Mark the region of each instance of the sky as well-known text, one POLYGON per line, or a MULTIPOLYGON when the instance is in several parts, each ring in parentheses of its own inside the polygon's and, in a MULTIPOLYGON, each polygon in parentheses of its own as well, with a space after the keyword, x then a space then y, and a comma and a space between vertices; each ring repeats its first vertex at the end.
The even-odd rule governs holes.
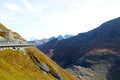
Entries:
POLYGON ((0 23, 4 24, 6 27, 18 33, 24 38, 27 40, 36 39, 48 38, 54 36, 69 34, 72 35, 76 35, 80 33, 86 32, 100 26, 103 23, 107 21, 115 18, 120 17, 120 0, 2 0, 0 3, 0 23))

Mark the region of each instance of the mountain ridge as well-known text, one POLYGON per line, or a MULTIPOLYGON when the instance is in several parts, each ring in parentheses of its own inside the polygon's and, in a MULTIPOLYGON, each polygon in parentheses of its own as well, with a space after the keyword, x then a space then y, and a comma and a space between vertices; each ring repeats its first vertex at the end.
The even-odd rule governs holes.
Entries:
POLYGON ((52 43, 47 43, 41 46, 38 46, 38 48, 47 54, 47 55, 52 54, 52 58, 50 55, 50 57, 55 61, 61 66, 65 68, 69 68, 71 72, 72 72, 78 76, 80 77, 78 78, 89 80, 119 80, 120 77, 118 77, 120 73, 119 64, 117 64, 120 60, 120 51, 119 47, 120 43, 120 17, 106 22, 100 25, 99 27, 85 33, 81 33, 71 38, 65 40, 57 41, 57 40, 52 43), (46 50, 53 50, 52 53, 49 51, 46 50), (114 76, 113 74, 114 72, 114 76))
MULTIPOLYGON (((97 28, 92 30, 85 33, 81 33, 69 39, 65 40, 58 41, 58 43, 54 43, 57 45, 53 48, 57 51, 55 51, 57 55, 56 56, 61 53, 60 52, 60 51, 62 52, 61 48, 62 49, 63 49, 64 52, 64 49, 68 49, 68 52, 65 51, 66 54, 69 53, 76 51, 75 54, 76 52, 76 56, 81 57, 79 56, 83 54, 82 53, 78 56, 77 54, 81 51, 87 53, 86 49, 85 51, 84 48, 88 48, 88 49, 92 50, 92 47, 99 48, 100 45, 101 48, 108 45, 110 46, 111 45, 107 44, 108 42, 108 41, 112 41, 111 38, 112 37, 113 37, 112 39, 116 38, 116 33, 118 37, 119 35, 120 37, 120 34, 119 29, 116 29, 120 27, 116 25, 118 24, 116 23, 120 22, 120 18, 116 18, 118 19, 111 20, 102 24, 103 25, 99 25, 101 26, 97 28), (103 42, 107 42, 107 43, 103 44, 99 44, 103 42), (69 48, 73 49, 71 50, 73 51, 69 51, 69 48), (107 28, 109 28, 111 29, 106 29, 106 27, 103 26, 107 26, 107 28), (111 25, 110 27, 108 26, 110 25, 111 25), (80 44, 77 43, 79 42, 80 44), (115 25, 117 26, 114 26, 115 25), (112 30, 111 28, 112 27, 112 30), (96 45, 97 44, 99 45, 96 45)), ((50 49, 50 46, 49 48, 44 47, 44 44, 43 46, 39 46, 39 48, 44 51, 45 51, 45 48, 48 49, 50 49)), ((51 50, 53 47, 52 45, 54 44, 51 44, 51 50)), ((52 59, 58 60, 56 59, 55 59, 55 55, 54 58, 52 59)), ((73 59, 72 56, 71 57, 71 59, 73 59)), ((112 43, 111 46, 113 46, 112 43)), ((70 57, 71 54, 69 54, 70 57)), ((73 57, 75 55, 74 53, 73 57)), ((47 46, 46 43, 45 45, 47 46)))
POLYGON ((27 42, 30 43, 37 45, 36 46, 42 45, 54 39, 63 40, 63 39, 67 39, 71 37, 73 37, 73 35, 63 35, 65 36, 60 35, 56 37, 53 36, 49 38, 45 38, 38 40, 40 39, 31 40, 27 42))

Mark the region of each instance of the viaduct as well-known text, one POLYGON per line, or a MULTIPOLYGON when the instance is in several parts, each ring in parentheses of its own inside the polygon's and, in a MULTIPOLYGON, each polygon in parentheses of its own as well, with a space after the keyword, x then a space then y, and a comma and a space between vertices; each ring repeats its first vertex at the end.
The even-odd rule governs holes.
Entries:
POLYGON ((0 44, 0 50, 11 49, 18 49, 27 47, 32 46, 36 46, 34 44, 30 44, 27 43, 23 44, 0 44))

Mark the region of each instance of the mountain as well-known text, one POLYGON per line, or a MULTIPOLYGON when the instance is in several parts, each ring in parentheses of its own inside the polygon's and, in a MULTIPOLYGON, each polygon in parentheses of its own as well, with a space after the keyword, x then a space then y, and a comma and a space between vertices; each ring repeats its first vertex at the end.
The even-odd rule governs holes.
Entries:
POLYGON ((71 37, 73 37, 73 35, 67 35, 61 36, 63 35, 60 35, 56 38, 59 40, 67 39, 71 37))
POLYGON ((34 44, 37 45, 41 45, 48 42, 49 40, 46 38, 44 38, 40 40, 37 39, 32 41, 28 41, 28 43, 34 44))
POLYGON ((50 37, 48 40, 50 41, 56 38, 57 37, 52 36, 54 37, 50 37))
POLYGON ((15 32, 14 32, 9 29, 7 29, 4 25, 0 23, 0 43, 26 43, 26 40, 21 37, 20 35, 15 32))
POLYGON ((44 44, 52 40, 58 38, 56 39, 62 40, 63 39, 67 39, 71 37, 73 37, 73 35, 66 35, 64 36, 60 35, 56 37, 54 37, 54 36, 47 39, 48 38, 44 38, 40 40, 36 39, 37 40, 28 41, 28 43, 31 43, 36 45, 37 46, 44 44))
MULTIPOLYGON (((0 47, 0 80, 77 80, 77 78, 69 72, 67 70, 63 69, 60 67, 53 61, 40 51, 34 46, 30 46, 26 47, 17 47, 17 49, 8 48, 8 47, 1 49, 3 47, 0 47)), ((26 44, 26 40, 22 38, 19 34, 8 29, 4 26, 1 23, 0 25, 0 37, 1 35, 0 41, 3 43, 0 43, 0 44, 4 45, 5 44, 26 44)))
POLYGON ((65 68, 67 68, 72 72, 77 75, 82 79, 91 80, 119 80, 120 78, 120 68, 119 70, 120 64, 119 66, 120 58, 120 47, 119 49, 120 41, 120 17, 106 22, 101 25, 97 28, 92 30, 85 33, 81 33, 75 36, 68 39, 63 40, 59 41, 60 40, 54 40, 38 47, 41 50, 47 54, 47 55, 52 54, 52 58, 50 55, 50 57, 55 61, 61 66, 65 68), (52 50, 52 52, 51 52, 47 50, 52 50))

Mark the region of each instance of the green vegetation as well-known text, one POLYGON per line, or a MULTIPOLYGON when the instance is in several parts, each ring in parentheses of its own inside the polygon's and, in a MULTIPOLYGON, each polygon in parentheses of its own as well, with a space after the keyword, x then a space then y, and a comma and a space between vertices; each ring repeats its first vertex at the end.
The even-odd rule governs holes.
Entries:
POLYGON ((64 80, 76 80, 76 77, 71 74, 65 70, 61 68, 55 63, 51 60, 45 55, 38 50, 34 47, 30 47, 32 48, 26 48, 27 53, 24 55, 21 51, 17 50, 13 50, 7 49, 9 50, 4 50, 0 51, 0 80, 56 80, 56 78, 52 75, 48 73, 47 73, 34 64, 34 63, 30 56, 34 56, 43 63, 49 66, 50 67, 50 71, 51 71, 57 74, 61 74, 61 75, 63 79, 64 80))

